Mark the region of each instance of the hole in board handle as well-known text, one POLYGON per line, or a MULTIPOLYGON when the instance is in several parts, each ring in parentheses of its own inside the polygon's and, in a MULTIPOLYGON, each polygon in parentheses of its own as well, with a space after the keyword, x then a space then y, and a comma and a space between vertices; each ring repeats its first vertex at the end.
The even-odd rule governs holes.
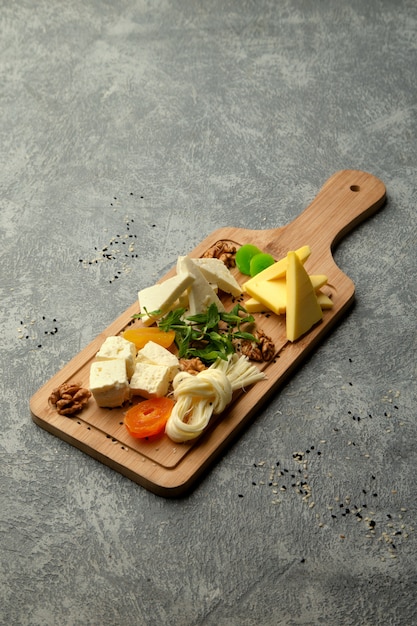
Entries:
POLYGON ((350 188, 351 191, 355 192, 359 192, 360 190, 360 186, 358 185, 351 185, 350 188))

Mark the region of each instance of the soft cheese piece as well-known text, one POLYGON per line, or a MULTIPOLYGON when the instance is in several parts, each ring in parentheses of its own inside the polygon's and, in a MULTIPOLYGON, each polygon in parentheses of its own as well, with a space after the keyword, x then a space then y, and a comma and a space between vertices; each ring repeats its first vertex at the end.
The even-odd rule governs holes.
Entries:
POLYGON ((287 295, 286 318, 286 332, 288 340, 293 342, 307 332, 311 327, 322 319, 322 311, 317 299, 317 297, 309 276, 295 252, 291 251, 287 254, 288 264, 286 274, 287 295))
POLYGON ((161 283, 158 283, 153 286, 139 290, 138 297, 141 313, 145 314, 142 320, 145 325, 149 325, 169 311, 171 306, 180 298, 193 282, 194 276, 188 271, 183 273, 179 273, 161 283), (150 315, 157 311, 161 312, 157 315, 150 315))
POLYGON ((130 382, 130 387, 132 395, 139 395, 145 398, 162 397, 167 394, 171 377, 171 372, 170 367, 163 365, 156 365, 151 363, 141 362, 137 362, 135 370, 130 382))
POLYGON ((130 398, 130 391, 124 359, 111 359, 113 360, 95 361, 91 364, 89 387, 98 406, 108 408, 112 408, 122 406, 124 402, 130 398))
POLYGON ((194 279, 191 285, 188 296, 189 302, 189 315, 193 315, 206 311, 213 302, 216 305, 219 311, 225 311, 224 306, 201 271, 189 256, 183 256, 178 258, 177 265, 177 271, 179 275, 184 274, 191 275, 194 279))
POLYGON ((215 284, 223 291, 232 295, 232 296, 237 297, 242 294, 242 290, 239 284, 233 275, 223 262, 217 258, 206 258, 192 258, 193 263, 197 265, 207 280, 211 283, 215 284))
POLYGON ((106 338, 96 356, 96 360, 100 361, 116 359, 120 359, 124 361, 126 365, 126 370, 128 378, 132 375, 135 367, 136 348, 135 344, 127 340, 120 336, 111 336, 106 338))
POLYGON ((179 372, 179 360, 174 354, 165 348, 154 342, 148 341, 143 348, 138 351, 136 358, 136 363, 146 363, 156 365, 163 365, 169 369, 169 381, 173 380, 174 376, 179 372))
MULTIPOLYGON (((285 277, 287 266, 287 257, 284 257, 275 263, 253 277, 243 284, 243 289, 249 293, 247 287, 257 283, 260 281, 280 279, 285 277)), ((302 263, 308 258, 311 252, 310 246, 306 245, 296 250, 295 253, 302 263)))

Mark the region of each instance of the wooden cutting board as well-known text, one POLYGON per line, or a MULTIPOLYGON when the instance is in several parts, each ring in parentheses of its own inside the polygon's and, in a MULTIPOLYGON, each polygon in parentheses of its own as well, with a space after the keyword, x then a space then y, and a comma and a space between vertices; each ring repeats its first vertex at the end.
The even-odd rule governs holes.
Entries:
MULTIPOLYGON (((229 227, 221 228, 210 235, 188 254, 192 257, 200 257, 216 242, 225 240, 240 245, 251 242, 278 259, 286 256, 287 252, 308 244, 312 252, 305 265, 310 274, 327 274, 329 284, 322 290, 333 299, 334 307, 324 312, 323 320, 304 336, 294 343, 286 341, 285 316, 257 314, 257 325, 275 341, 276 355, 273 360, 259 367, 265 371, 266 379, 238 395, 221 416, 213 420, 206 432, 197 440, 177 445, 165 436, 153 441, 136 440, 128 434, 123 424, 124 409, 100 409, 91 398, 87 407, 77 416, 70 418, 59 415, 48 403, 48 397, 54 388, 65 382, 77 382, 88 388, 90 363, 106 337, 119 334, 127 325, 132 324, 132 315, 140 311, 137 301, 122 314, 102 333, 36 392, 30 400, 30 407, 35 423, 158 495, 175 497, 185 494, 207 471, 209 467, 248 424, 294 370, 342 317, 354 298, 354 283, 336 266, 332 254, 335 244, 349 231, 384 205, 386 194, 384 184, 374 176, 360 171, 344 170, 336 173, 326 182, 314 200, 294 221, 280 228, 265 230, 251 230, 229 227)), ((241 284, 248 279, 235 269, 234 274, 241 284)), ((176 273, 174 267, 161 281, 176 273)), ((231 299, 225 298, 225 307, 232 306, 231 299)))

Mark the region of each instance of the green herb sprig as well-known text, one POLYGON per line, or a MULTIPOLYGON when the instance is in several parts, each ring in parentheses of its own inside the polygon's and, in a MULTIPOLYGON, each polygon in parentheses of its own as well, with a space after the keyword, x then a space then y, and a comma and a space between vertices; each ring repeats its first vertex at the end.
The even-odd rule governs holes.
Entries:
POLYGON ((228 356, 235 352, 234 341, 240 339, 258 342, 257 338, 252 334, 243 330, 242 325, 254 323, 254 318, 240 304, 236 304, 230 312, 219 311, 216 305, 212 303, 206 312, 184 317, 186 312, 186 308, 178 308, 171 311, 158 322, 159 329, 167 331, 175 330, 175 343, 178 349, 178 358, 188 358, 199 357, 203 362, 210 364, 219 358, 227 360, 228 356))

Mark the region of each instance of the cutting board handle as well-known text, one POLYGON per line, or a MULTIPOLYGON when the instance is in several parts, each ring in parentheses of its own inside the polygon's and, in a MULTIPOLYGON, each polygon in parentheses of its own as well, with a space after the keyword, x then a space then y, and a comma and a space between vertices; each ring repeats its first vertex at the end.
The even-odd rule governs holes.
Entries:
POLYGON ((384 184, 376 177, 366 172, 354 170, 341 170, 329 178, 309 206, 291 223, 276 231, 276 243, 279 247, 279 235, 285 231, 285 239, 293 242, 294 248, 307 244, 313 247, 317 255, 325 254, 332 250, 336 243, 351 230, 361 222, 374 213, 384 204, 386 197, 386 190, 384 184))

